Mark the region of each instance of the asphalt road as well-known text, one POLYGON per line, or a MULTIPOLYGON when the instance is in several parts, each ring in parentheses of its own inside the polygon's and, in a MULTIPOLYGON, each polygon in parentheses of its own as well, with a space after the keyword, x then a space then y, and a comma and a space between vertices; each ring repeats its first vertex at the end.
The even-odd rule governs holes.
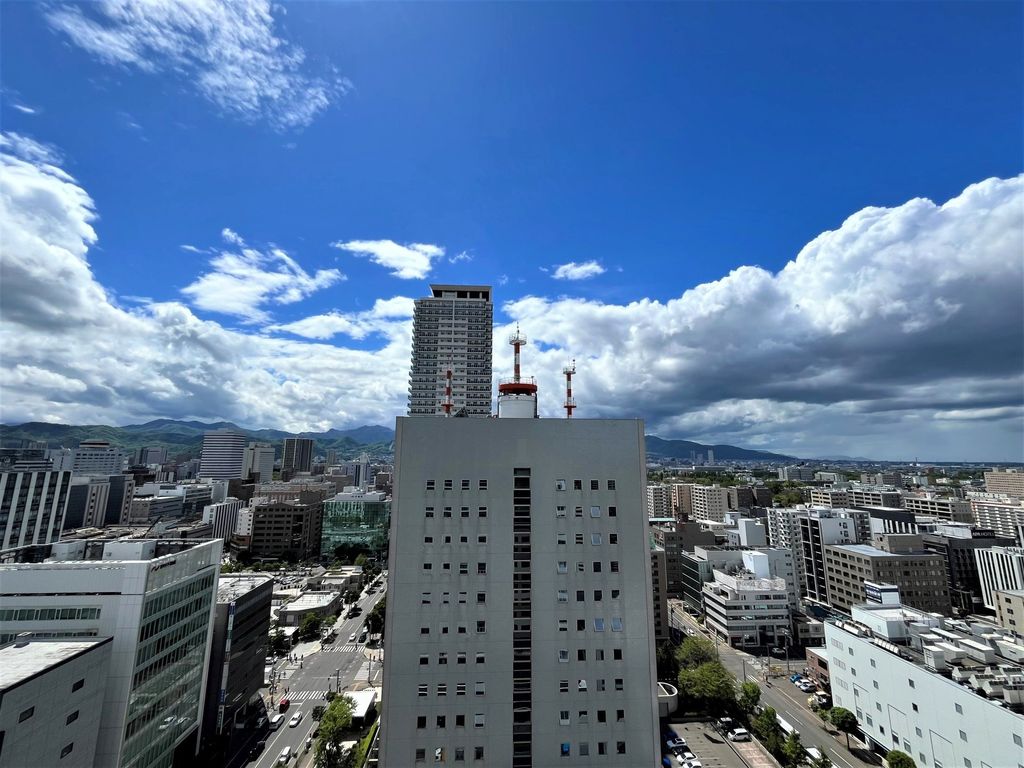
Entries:
MULTIPOLYGON (((802 692, 790 682, 787 675, 772 677, 767 684, 764 679, 764 670, 769 663, 773 668, 785 667, 786 660, 767 657, 757 657, 734 648, 725 643, 719 642, 717 647, 721 661, 738 680, 752 680, 761 687, 761 703, 774 708, 778 714, 798 730, 803 744, 807 747, 815 746, 826 751, 838 768, 876 768, 876 764, 863 761, 856 755, 847 750, 845 736, 825 731, 819 718, 807 705, 808 694, 802 692)), ((687 625, 706 638, 711 635, 687 615, 685 621, 687 625)), ((803 660, 794 658, 790 662, 793 672, 800 672, 804 666, 803 660)))
MULTIPOLYGON (((264 730, 252 734, 232 756, 224 768, 271 768, 276 765, 281 752, 287 746, 300 757, 289 762, 292 767, 311 765, 313 749, 307 756, 303 752, 304 743, 317 724, 311 716, 314 706, 327 704, 325 696, 329 690, 337 691, 340 684, 341 691, 366 687, 368 671, 370 681, 379 684, 382 664, 367 660, 364 644, 348 641, 352 633, 359 634, 367 614, 385 594, 379 588, 375 594, 362 593, 357 603, 362 609, 362 614, 352 619, 341 619, 336 623, 337 641, 323 649, 303 653, 301 663, 282 660, 275 665, 275 671, 282 676, 273 695, 274 713, 283 695, 291 702, 281 726, 275 731, 264 730), (265 750, 256 761, 248 762, 248 754, 254 744, 261 739, 267 740, 265 750), (298 726, 290 727, 289 720, 298 712, 303 714, 298 726)), ((264 698, 269 699, 270 693, 264 689, 264 698)))

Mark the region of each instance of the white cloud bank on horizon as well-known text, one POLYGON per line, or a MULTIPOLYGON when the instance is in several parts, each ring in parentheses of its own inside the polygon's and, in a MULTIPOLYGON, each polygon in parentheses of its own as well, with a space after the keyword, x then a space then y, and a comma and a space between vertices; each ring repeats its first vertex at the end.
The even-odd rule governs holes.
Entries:
MULTIPOLYGON (((805 456, 838 453, 921 459, 1020 459, 1024 357, 1022 247, 1024 177, 984 180, 941 206, 920 198, 893 208, 865 208, 811 242, 778 274, 747 266, 665 302, 642 300, 619 306, 585 299, 526 296, 503 305, 537 345, 527 350, 523 368, 540 380, 542 412, 557 416, 563 384, 559 371, 568 357, 576 357, 579 372, 574 382, 581 416, 643 416, 649 433, 773 449, 805 456)), ((411 298, 380 299, 366 312, 326 314, 243 333, 198 317, 182 303, 168 300, 125 309, 94 279, 87 254, 97 241, 95 205, 86 191, 55 163, 57 152, 25 137, 3 139, 0 206, 0 341, 5 371, 1 419, 123 424, 161 417, 220 420, 299 431, 384 423, 405 412, 411 332, 411 298), (317 339, 343 334, 358 339, 380 334, 378 349, 359 349, 286 337, 281 332, 317 339)), ((495 327, 496 377, 511 368, 503 341, 510 327, 495 327)))
POLYGON ((224 112, 248 122, 266 121, 278 131, 305 127, 351 87, 351 83, 332 70, 323 76, 308 76, 305 50, 289 43, 276 35, 274 13, 284 9, 264 0, 236 0, 227 3, 166 0, 107 0, 83 5, 46 6, 44 13, 51 28, 66 35, 74 44, 108 64, 135 68, 148 73, 166 71, 181 74, 208 100, 224 112))

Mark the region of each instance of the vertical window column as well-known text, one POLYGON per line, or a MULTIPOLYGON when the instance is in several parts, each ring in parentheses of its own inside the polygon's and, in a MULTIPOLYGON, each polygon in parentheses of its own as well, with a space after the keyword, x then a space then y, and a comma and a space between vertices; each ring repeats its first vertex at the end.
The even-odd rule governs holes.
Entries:
POLYGON ((513 673, 513 768, 532 768, 532 640, 531 623, 532 619, 531 584, 532 555, 531 542, 531 470, 527 468, 515 468, 513 479, 513 673))

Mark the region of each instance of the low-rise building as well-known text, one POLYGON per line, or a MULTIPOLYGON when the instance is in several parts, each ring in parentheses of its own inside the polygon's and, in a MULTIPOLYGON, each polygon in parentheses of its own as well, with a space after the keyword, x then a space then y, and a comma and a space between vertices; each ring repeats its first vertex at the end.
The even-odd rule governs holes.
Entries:
POLYGON ((784 580, 779 578, 759 578, 749 571, 741 571, 731 574, 716 570, 714 574, 714 580, 703 585, 703 594, 706 626, 735 647, 754 647, 777 646, 785 644, 790 630, 790 615, 787 586, 784 580))
POLYGON ((973 517, 970 503, 964 499, 930 494, 915 495, 904 495, 903 500, 904 508, 916 515, 924 515, 936 518, 945 522, 962 523, 969 523, 973 521, 973 517))
POLYGON ((129 511, 129 519, 120 521, 122 525, 142 524, 160 519, 175 518, 182 516, 182 497, 177 495, 169 495, 167 496, 136 496, 132 499, 129 511))
POLYGON ((1024 637, 1024 590, 995 590, 993 596, 996 613, 996 620, 1001 626, 1013 632, 1019 637, 1024 637))
POLYGON ((1024 752, 1024 716, 1022 712, 1024 672, 1020 664, 1024 648, 994 626, 935 617, 906 605, 853 605, 852 619, 825 624, 833 704, 855 713, 862 735, 880 754, 897 748, 909 754, 919 766, 1012 767, 1021 765, 1024 752))
POLYGON ((306 615, 311 613, 321 618, 326 618, 339 612, 341 606, 342 592, 306 592, 291 602, 281 607, 277 614, 278 621, 285 626, 299 626, 306 615))
POLYGON ((0 648, 0 766, 69 766, 75 768, 91 768, 96 764, 96 747, 107 680, 110 670, 112 638, 36 639, 26 636, 0 648))

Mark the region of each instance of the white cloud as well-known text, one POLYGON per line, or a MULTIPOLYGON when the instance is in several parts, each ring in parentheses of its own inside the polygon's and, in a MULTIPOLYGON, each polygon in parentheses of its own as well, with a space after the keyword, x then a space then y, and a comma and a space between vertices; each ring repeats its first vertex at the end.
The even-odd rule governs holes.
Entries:
POLYGON ((0 135, 0 148, 12 156, 33 163, 49 166, 46 170, 49 175, 67 175, 55 167, 63 161, 63 157, 57 149, 51 146, 14 132, 5 132, 0 135))
POLYGON ((432 269, 432 260, 445 256, 445 248, 431 244, 413 243, 401 245, 391 240, 377 240, 375 241, 354 241, 344 242, 338 241, 331 244, 335 248, 362 256, 369 257, 373 262, 390 269, 393 276, 404 279, 421 279, 427 276, 432 269))
POLYGON ((581 280, 590 278, 604 273, 606 269, 594 260, 579 263, 571 262, 555 266, 555 270, 552 276, 554 279, 567 280, 581 280))
POLYGON ((18 103, 12 103, 11 106, 15 109, 22 113, 30 115, 34 115, 38 113, 38 109, 29 106, 24 104, 18 103))
POLYGON ((195 86, 202 96, 226 113, 250 122, 265 121, 280 130, 305 127, 352 85, 329 67, 322 76, 307 75, 306 51, 276 35, 274 13, 283 13, 283 8, 262 0, 239 0, 231 2, 160 0, 106 0, 85 5, 63 5, 49 8, 45 15, 52 28, 67 35, 71 41, 107 64, 138 68, 145 72, 171 71, 195 86))
POLYGON ((198 254, 202 254, 209 253, 209 251, 202 249, 190 244, 183 244, 179 246, 182 250, 192 253, 198 254))
POLYGON ((411 334, 411 324, 408 319, 413 316, 414 302, 412 298, 398 296, 388 299, 377 299, 371 311, 344 313, 337 310, 284 324, 269 326, 266 331, 281 331, 312 339, 329 339, 336 335, 343 334, 355 339, 363 339, 374 333, 391 334, 411 334))
POLYGON ((182 293, 189 297, 193 305, 205 310, 239 317, 250 323, 264 323, 270 321, 270 314, 262 308, 266 304, 287 304, 294 303, 317 291, 345 279, 338 269, 321 269, 310 275, 290 256, 282 249, 273 247, 263 251, 248 247, 237 233, 225 228, 221 234, 227 242, 240 247, 237 252, 221 251, 210 260, 212 270, 200 276, 196 281, 182 289, 182 293))
POLYGON ((473 256, 465 251, 463 251, 451 257, 448 260, 449 263, 454 264, 462 262, 468 262, 473 260, 473 256))

